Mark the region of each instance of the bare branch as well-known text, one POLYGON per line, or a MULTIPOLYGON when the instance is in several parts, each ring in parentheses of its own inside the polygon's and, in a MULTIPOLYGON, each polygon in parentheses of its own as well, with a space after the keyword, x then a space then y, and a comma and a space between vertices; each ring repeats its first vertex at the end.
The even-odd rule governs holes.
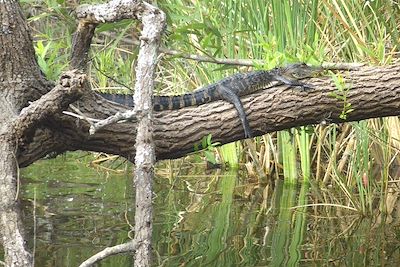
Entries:
POLYGON ((153 167, 155 163, 155 147, 153 139, 153 112, 151 99, 154 86, 154 76, 158 50, 162 32, 165 27, 165 14, 160 10, 142 1, 128 0, 114 0, 107 3, 98 5, 85 5, 78 8, 76 12, 80 21, 75 41, 81 40, 84 44, 75 44, 72 65, 83 69, 87 61, 87 56, 95 25, 106 22, 114 22, 123 19, 137 18, 142 20, 143 28, 141 35, 141 41, 138 59, 134 99, 135 105, 134 110, 115 114, 91 126, 89 131, 92 135, 99 129, 123 119, 130 119, 139 115, 136 139, 136 148, 137 152, 135 158, 136 167, 135 174, 136 193, 135 232, 135 242, 139 245, 136 252, 135 266, 150 266, 151 258, 152 214, 152 189, 153 167))
POLYGON ((86 23, 95 24, 118 21, 123 19, 127 19, 140 18, 142 12, 144 7, 142 1, 136 0, 114 0, 107 3, 96 5, 83 5, 78 7, 76 11, 77 17, 82 21, 86 23))
POLYGON ((77 29, 73 36, 72 45, 71 57, 70 68, 73 69, 78 69, 83 71, 86 69, 86 65, 88 61, 88 56, 91 43, 94 33, 97 24, 84 23, 80 21, 77 29))
MULTIPOLYGON (((243 66, 253 66, 258 65, 265 64, 265 61, 261 60, 253 59, 255 60, 247 59, 239 59, 221 58, 217 58, 213 57, 187 53, 176 50, 170 49, 164 47, 160 47, 159 52, 169 55, 192 60, 199 62, 208 62, 218 64, 230 65, 243 66)), ((127 38, 123 38, 120 40, 127 44, 138 46, 140 45, 140 41, 136 39, 127 38)), ((116 33, 102 32, 101 35, 116 38, 116 33)))
POLYGON ((79 23, 77 30, 74 34, 72 45, 71 61, 70 65, 72 69, 77 69, 84 70, 87 64, 89 51, 95 28, 99 23, 114 22, 124 19, 140 18, 143 7, 142 1, 136 0, 114 0, 107 3, 95 5, 84 5, 80 6, 76 9, 76 13, 79 23))
POLYGON ((77 108, 71 104, 70 106, 69 104, 70 109, 72 109, 75 113, 68 111, 63 111, 63 115, 64 114, 87 121, 92 127, 93 123, 101 121, 99 119, 95 119, 87 117, 86 115, 77 108))
MULTIPOLYGON (((167 47, 160 47, 159 52, 169 55, 192 60, 199 62, 206 62, 218 64, 253 67, 259 65, 263 65, 267 63, 265 60, 257 59, 243 59, 221 58, 216 58, 211 56, 205 55, 191 54, 176 50, 165 48, 167 47)), ((364 63, 342 63, 324 62, 322 65, 323 68, 331 70, 355 70, 365 65, 364 63)), ((140 41, 136 39, 128 38, 122 38, 121 41, 127 44, 138 46, 140 45, 140 41)), ((100 34, 108 37, 115 38, 118 36, 114 33, 106 32, 101 32, 100 34)))
MULTIPOLYGON (((275 86, 240 98, 244 107, 254 133, 259 135, 303 125, 318 124, 325 120, 329 123, 339 123, 344 122, 339 116, 343 108, 341 100, 331 96, 338 91, 331 77, 325 76, 302 81, 316 88, 305 93, 286 86, 275 86)), ((200 143, 203 137, 211 134, 213 141, 223 144, 243 139, 243 131, 233 106, 223 101, 215 101, 204 105, 189 107, 176 110, 166 110, 154 113, 154 119, 156 151, 157 159, 171 159, 184 156, 188 153, 193 152, 195 145, 200 143)), ((109 153, 122 156, 130 160, 134 158, 136 151, 134 147, 136 135, 137 121, 129 121, 104 127, 93 135, 89 135, 90 124, 83 121, 77 125, 75 119, 64 116, 51 120, 53 133, 45 127, 38 127, 34 136, 34 140, 42 140, 46 136, 51 139, 53 135, 57 135, 57 142, 52 142, 44 152, 34 144, 30 144, 31 136, 26 137, 24 150, 17 153, 20 166, 26 166, 50 152, 55 150, 60 152, 78 149, 109 153)), ((347 115, 347 121, 357 121, 370 118, 400 115, 400 64, 395 64, 388 66, 365 66, 353 71, 346 71, 342 73, 348 85, 352 87, 347 96, 348 101, 354 110, 347 115)), ((125 112, 128 108, 119 104, 108 101, 92 92, 87 92, 75 106, 79 106, 80 111, 90 118, 103 119, 118 112, 125 112)))
POLYGON ((147 267, 151 265, 151 248, 153 212, 152 205, 153 190, 152 189, 153 171, 156 159, 155 156, 155 146, 153 138, 153 113, 152 96, 154 88, 154 79, 159 47, 160 43, 161 35, 165 27, 166 16, 162 11, 146 3, 143 3, 143 12, 142 17, 143 29, 141 33, 141 42, 137 65, 134 101, 135 104, 134 111, 138 112, 148 110, 147 114, 139 118, 138 123, 136 139, 135 172, 134 178, 136 192, 135 203, 136 201, 135 220, 135 240, 139 245, 135 254, 135 266, 147 267))
POLYGON ((62 75, 58 84, 51 91, 32 103, 21 111, 17 119, 14 123, 14 127, 18 131, 20 136, 28 129, 29 129, 42 120, 51 115, 53 115, 67 108, 69 104, 75 101, 83 94, 84 86, 86 79, 86 75, 72 71, 68 71, 62 75))
POLYGON ((95 134, 98 130, 107 126, 114 123, 126 121, 136 121, 139 114, 140 112, 141 116, 145 116, 148 114, 148 110, 139 111, 135 110, 129 110, 126 112, 118 112, 115 114, 103 120, 101 120, 90 126, 89 132, 91 135, 95 134))
POLYGON ((137 248, 137 244, 133 239, 132 241, 122 244, 111 247, 108 247, 92 256, 86 260, 82 263, 81 263, 79 267, 88 267, 110 256, 129 252, 134 252, 137 248))

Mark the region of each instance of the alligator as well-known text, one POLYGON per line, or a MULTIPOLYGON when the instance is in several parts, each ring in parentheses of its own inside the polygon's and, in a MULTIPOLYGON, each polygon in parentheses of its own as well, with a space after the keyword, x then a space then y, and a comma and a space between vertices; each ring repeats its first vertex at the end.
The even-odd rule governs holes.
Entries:
MULTIPOLYGON (((272 82, 278 82, 295 87, 300 87, 303 91, 307 89, 312 89, 312 87, 297 80, 309 77, 323 70, 321 67, 315 67, 307 65, 304 63, 297 63, 288 65, 284 67, 279 67, 269 70, 261 70, 244 73, 238 73, 223 79, 210 85, 203 87, 192 92, 181 95, 173 96, 154 96, 153 105, 155 111, 180 109, 184 107, 200 105, 217 100, 224 100, 234 105, 236 109, 242 124, 246 138, 254 137, 242 104, 239 97, 259 90, 271 85, 272 82)), ((133 95, 114 94, 98 93, 105 99, 127 106, 134 107, 133 95)))

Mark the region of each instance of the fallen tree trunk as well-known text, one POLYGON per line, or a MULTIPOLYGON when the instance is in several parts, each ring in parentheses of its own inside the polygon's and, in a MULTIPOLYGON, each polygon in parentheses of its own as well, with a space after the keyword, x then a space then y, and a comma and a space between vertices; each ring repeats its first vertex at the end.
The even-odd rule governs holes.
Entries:
MULTIPOLYGON (((383 67, 363 67, 357 70, 341 73, 350 89, 346 96, 353 110, 347 114, 347 119, 343 120, 339 117, 343 110, 343 101, 331 95, 338 91, 331 77, 325 76, 302 81, 315 86, 314 90, 304 92, 296 88, 280 85, 263 90, 241 98, 254 133, 258 135, 298 126, 325 122, 339 123, 347 121, 356 121, 371 118, 400 115, 400 64, 383 67)), ((242 139, 244 135, 240 121, 233 106, 223 101, 217 101, 196 107, 188 107, 177 110, 156 112, 154 120, 154 135, 157 159, 169 159, 181 157, 194 150, 196 144, 200 143, 203 137, 211 133, 213 141, 223 144, 242 139)), ((134 149, 136 122, 117 123, 101 129, 92 136, 88 134, 89 125, 86 121, 60 114, 58 114, 36 128, 36 133, 33 138, 36 142, 31 142, 18 151, 18 159, 21 166, 26 166, 43 156, 52 151, 62 152, 73 150, 86 150, 110 153, 133 159, 135 153, 134 149), (36 146, 38 142, 49 144, 44 148, 40 149, 36 146)), ((117 112, 124 111, 126 107, 107 101, 93 93, 89 92, 76 104, 81 112, 91 118, 102 119, 117 112)))

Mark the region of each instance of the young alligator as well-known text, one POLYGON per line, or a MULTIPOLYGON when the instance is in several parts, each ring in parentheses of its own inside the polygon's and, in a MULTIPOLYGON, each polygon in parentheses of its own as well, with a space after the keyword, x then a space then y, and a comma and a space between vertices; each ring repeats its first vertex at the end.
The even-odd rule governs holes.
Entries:
MULTIPOLYGON (((253 135, 242 104, 239 97, 248 94, 266 87, 275 81, 283 83, 288 85, 301 87, 303 90, 313 88, 296 80, 309 77, 322 70, 320 67, 312 67, 302 63, 296 63, 284 67, 267 70, 262 70, 245 73, 238 73, 223 79, 210 85, 198 89, 191 93, 175 96, 154 96, 154 111, 181 109, 182 107, 195 106, 218 100, 224 100, 234 105, 237 111, 243 127, 246 139, 253 136, 253 135)), ((133 106, 133 99, 132 95, 113 94, 98 93, 108 100, 127 106, 133 106)))

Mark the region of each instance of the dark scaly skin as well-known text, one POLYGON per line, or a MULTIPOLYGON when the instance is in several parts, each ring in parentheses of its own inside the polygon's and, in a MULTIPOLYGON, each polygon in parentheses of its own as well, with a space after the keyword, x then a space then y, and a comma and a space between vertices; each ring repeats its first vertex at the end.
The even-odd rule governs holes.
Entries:
MULTIPOLYGON (((249 123, 242 104, 239 97, 257 91, 266 87, 275 81, 283 83, 292 86, 296 86, 300 87, 304 90, 313 88, 296 80, 311 76, 323 70, 322 68, 309 66, 303 63, 298 63, 279 68, 275 68, 271 70, 263 70, 244 73, 238 73, 223 79, 217 82, 199 89, 191 93, 175 96, 154 96, 154 111, 181 109, 182 107, 195 106, 218 100, 224 100, 234 105, 237 111, 243 127, 245 135, 248 138, 253 136, 249 123)), ((100 93, 100 95, 108 100, 127 106, 133 107, 133 95, 109 94, 100 93)))

